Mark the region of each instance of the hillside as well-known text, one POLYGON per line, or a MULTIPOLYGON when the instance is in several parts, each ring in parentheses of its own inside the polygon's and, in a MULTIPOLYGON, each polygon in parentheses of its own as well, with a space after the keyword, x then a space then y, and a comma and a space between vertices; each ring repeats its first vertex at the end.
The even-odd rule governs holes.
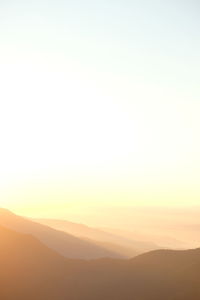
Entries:
POLYGON ((5 300, 16 300, 20 299, 23 300, 28 299, 32 300, 39 299, 56 299, 57 295, 62 300, 59 290, 62 288, 65 269, 64 266, 65 259, 53 251, 49 249, 33 237, 29 235, 21 234, 10 230, 0 226, 0 282, 1 286, 0 291, 0 299, 5 300))
POLYGON ((44 225, 46 225, 58 230, 61 230, 80 238, 89 239, 98 244, 105 247, 122 254, 127 257, 131 258, 141 253, 160 248, 157 245, 148 241, 139 241, 133 238, 129 238, 121 235, 116 232, 114 233, 106 232, 106 231, 81 224, 76 223, 65 220, 51 219, 36 219, 36 221, 44 225))
POLYGON ((12 229, 18 232, 27 234, 31 234, 37 238, 47 246, 58 252, 60 254, 68 258, 89 259, 95 259, 103 257, 114 257, 118 258, 123 257, 118 253, 110 251, 103 247, 96 245, 96 244, 74 236, 61 231, 56 230, 47 226, 31 221, 29 219, 18 216, 9 211, 4 209, 0 209, 0 225, 1 225, 7 228, 12 229))
POLYGON ((105 258, 94 260, 67 259, 63 257, 47 247, 37 239, 29 234, 23 234, 0 226, 0 281, 1 285, 0 294, 0 299, 5 300, 62 300, 66 299, 75 300, 103 300, 107 299, 124 300, 200 300, 200 249, 184 250, 157 250, 146 253, 129 260, 119 259, 105 258))

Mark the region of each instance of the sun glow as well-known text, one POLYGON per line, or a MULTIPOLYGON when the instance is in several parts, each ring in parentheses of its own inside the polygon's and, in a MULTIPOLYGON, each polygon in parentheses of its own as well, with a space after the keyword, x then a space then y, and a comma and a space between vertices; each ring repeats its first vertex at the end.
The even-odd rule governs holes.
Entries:
MULTIPOLYGON (((72 209, 72 202, 81 207, 104 204, 127 205, 145 205, 198 204, 200 192, 198 185, 200 165, 199 153, 200 149, 199 135, 200 127, 199 116, 200 104, 198 98, 196 61, 192 59, 191 49, 187 48, 183 69, 183 59, 175 53, 167 54, 163 37, 158 38, 163 40, 163 45, 159 46, 152 44, 153 50, 147 40, 145 47, 149 50, 142 53, 143 42, 139 39, 140 35, 149 36, 147 30, 141 26, 141 20, 136 16, 130 19, 131 27, 135 30, 133 39, 122 18, 120 30, 127 33, 130 38, 125 41, 119 30, 119 25, 115 29, 108 19, 104 19, 109 29, 106 33, 98 27, 101 23, 99 17, 102 12, 94 8, 96 17, 94 27, 99 32, 99 36, 94 35, 92 28, 84 20, 84 10, 78 13, 77 20, 82 20, 87 33, 77 31, 80 26, 72 24, 74 20, 63 18, 61 11, 51 9, 51 13, 43 19, 32 9, 31 19, 14 17, 9 19, 2 18, 3 25, 0 55, 1 107, 0 113, 1 143, 0 194, 2 206, 14 207, 20 212, 31 214, 41 211, 48 214, 61 213, 66 209, 72 209), (16 21, 17 35, 12 42, 6 38, 14 26, 16 21), (49 16, 55 12, 56 26, 49 16), (57 28, 56 33, 46 28, 57 28), (43 26, 44 19, 49 26, 43 26), (23 24, 27 24, 29 32, 26 28, 23 24), (126 42, 125 49, 122 42, 126 42), (176 75, 171 72, 172 67, 176 75)), ((164 13, 163 26, 172 36, 167 38, 172 45, 175 30, 179 32, 179 25, 174 22, 174 29, 170 28, 164 13)), ((156 24, 151 20, 150 25, 153 29, 152 40, 158 40, 156 24)), ((119 11, 116 6, 114 19, 119 20, 118 15, 126 13, 119 11)), ((144 11, 142 17, 145 21, 148 12, 144 11)), ((179 15, 180 22, 184 24, 184 17, 179 15)), ((182 48, 182 41, 180 37, 178 47, 182 48)), ((185 37, 189 46, 190 36, 185 37)), ((9 8, 5 6, 5 15, 9 8)))

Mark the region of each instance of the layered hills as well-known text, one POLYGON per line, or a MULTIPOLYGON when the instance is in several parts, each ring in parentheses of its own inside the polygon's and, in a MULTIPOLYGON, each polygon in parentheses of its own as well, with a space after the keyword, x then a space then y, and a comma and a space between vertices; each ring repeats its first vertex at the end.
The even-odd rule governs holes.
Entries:
POLYGON ((1 225, 0 228, 0 299, 5 300, 23 300, 27 299, 32 300, 36 299, 43 300, 62 300, 66 299, 75 300, 102 300, 106 299, 125 300, 200 300, 200 249, 184 250, 155 250, 138 256, 132 259, 120 259, 106 258, 89 260, 71 259, 67 259, 48 247, 34 236, 29 234, 20 233, 14 230, 9 229, 1 225))
POLYGON ((82 239, 74 236, 65 232, 57 230, 22 217, 18 216, 13 213, 9 211, 4 209, 0 209, 0 225, 10 229, 12 229, 20 233, 31 234, 42 242, 47 246, 58 252, 59 254, 68 258, 89 259, 93 259, 105 257, 109 257, 122 258, 123 256, 117 252, 111 251, 102 246, 96 244, 89 240, 82 239))

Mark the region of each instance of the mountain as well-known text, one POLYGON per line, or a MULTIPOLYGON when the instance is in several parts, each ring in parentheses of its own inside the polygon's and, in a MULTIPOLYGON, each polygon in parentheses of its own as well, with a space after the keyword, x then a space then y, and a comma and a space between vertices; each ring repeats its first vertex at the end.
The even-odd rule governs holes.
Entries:
POLYGON ((165 248, 177 250, 182 250, 190 248, 195 248, 195 246, 191 246, 191 245, 179 239, 175 238, 171 236, 169 231, 167 235, 166 232, 162 230, 158 230, 158 232, 154 232, 150 230, 143 229, 137 230, 124 230, 116 228, 100 228, 104 231, 113 234, 117 234, 118 236, 128 240, 136 240, 138 245, 139 249, 146 249, 146 251, 154 250, 159 249, 165 248))
POLYGON ((47 247, 34 237, 29 235, 16 232, 0 226, 0 282, 1 286, 0 291, 0 299, 5 300, 62 300, 66 299, 75 300, 102 300, 106 299, 125 300, 200 300, 200 249, 182 251, 164 250, 157 250, 141 255, 129 260, 112 259, 107 258, 95 260, 78 260, 66 259, 47 247))
POLYGON ((64 231, 74 236, 82 238, 91 240, 97 244, 107 248, 118 253, 120 253, 127 258, 131 258, 137 255, 151 250, 157 249, 160 247, 155 244, 148 241, 139 241, 133 238, 135 237, 129 238, 124 235, 124 236, 116 231, 115 233, 107 232, 104 230, 87 226, 83 224, 79 224, 65 220, 47 219, 36 219, 36 221, 44 225, 46 225, 56 229, 64 231))
POLYGON ((62 287, 64 282, 64 272, 66 272, 63 263, 66 260, 50 249, 49 249, 36 239, 30 235, 22 234, 15 232, 0 226, 0 286, 1 284, 0 293, 0 299, 5 300, 23 300, 27 299, 31 300, 40 299, 42 300, 47 299, 64 299, 59 291, 62 287))
POLYGON ((131 260, 122 260, 104 259, 96 261, 91 261, 86 264, 80 273, 76 274, 76 282, 80 287, 79 292, 83 297, 76 299, 101 300, 105 299, 126 300, 139 300, 137 299, 147 300, 200 300, 200 249, 194 250, 179 251, 167 250, 160 250, 141 255, 131 260), (82 276, 82 274, 87 274, 87 276, 82 276))
POLYGON ((87 259, 95 259, 105 257, 111 257, 122 258, 122 255, 116 252, 110 251, 105 248, 90 241, 75 237, 74 236, 61 231, 56 230, 47 226, 31 221, 30 220, 16 215, 9 211, 4 209, 0 209, 0 225, 18 232, 32 235, 38 239, 50 248, 58 252, 59 254, 68 258, 87 259))

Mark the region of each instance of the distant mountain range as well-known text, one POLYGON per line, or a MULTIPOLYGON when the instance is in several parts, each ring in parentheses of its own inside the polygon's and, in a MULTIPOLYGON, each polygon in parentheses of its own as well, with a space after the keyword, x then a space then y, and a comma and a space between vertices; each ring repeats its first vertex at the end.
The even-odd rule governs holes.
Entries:
POLYGON ((23 234, 0 225, 0 299, 5 300, 67 300, 103 300, 107 299, 120 300, 200 300, 200 249, 180 251, 168 250, 157 250, 149 252, 128 260, 107 258, 94 260, 67 259, 45 245, 36 238, 29 234, 23 234))
POLYGON ((30 234, 38 239, 45 244, 45 245, 59 253, 61 255, 68 258, 87 259, 95 259, 104 257, 123 258, 125 257, 118 252, 111 251, 100 245, 95 244, 91 241, 79 238, 67 233, 49 227, 35 222, 28 219, 16 215, 9 211, 4 209, 0 209, 0 225, 5 227, 16 231, 20 233, 30 234))
POLYGON ((35 219, 35 221, 58 230, 60 230, 77 237, 82 239, 86 239, 94 242, 99 245, 100 245, 110 250, 118 253, 125 257, 130 258, 142 253, 148 251, 160 248, 159 246, 154 243, 147 241, 139 241, 133 238, 135 237, 129 238, 116 232, 112 233, 105 229, 105 230, 100 229, 91 227, 85 225, 67 221, 66 220, 46 219, 35 219))

